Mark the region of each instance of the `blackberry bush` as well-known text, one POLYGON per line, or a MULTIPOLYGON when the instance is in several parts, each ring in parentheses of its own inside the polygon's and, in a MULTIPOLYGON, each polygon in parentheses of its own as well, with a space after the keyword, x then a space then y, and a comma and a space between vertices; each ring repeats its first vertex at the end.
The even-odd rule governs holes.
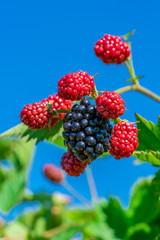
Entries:
MULTIPOLYGON (((102 204, 98 202, 98 196, 90 166, 91 162, 99 157, 103 157, 110 154, 114 159, 127 161, 132 156, 142 162, 149 162, 155 167, 160 166, 160 117, 157 125, 136 114, 137 122, 131 123, 126 119, 122 119, 126 104, 120 94, 132 90, 140 92, 159 102, 160 97, 147 89, 141 86, 139 82, 140 77, 135 74, 130 47, 129 37, 133 32, 123 36, 125 43, 121 38, 107 34, 97 42, 94 49, 97 56, 106 64, 119 64, 124 63, 131 77, 129 80, 132 84, 113 91, 103 90, 107 87, 109 88, 110 79, 101 91, 97 90, 94 81, 94 77, 83 71, 67 74, 58 81, 58 92, 41 101, 26 105, 21 111, 20 116, 22 123, 0 135, 0 157, 1 162, 0 175, 1 186, 0 193, 0 210, 4 212, 8 211, 18 203, 29 201, 38 201, 40 205, 38 214, 30 212, 26 219, 21 216, 17 218, 16 224, 11 222, 8 224, 0 219, 0 236, 4 239, 11 239, 8 234, 14 234, 13 238, 34 239, 71 239, 77 233, 82 233, 82 239, 124 239, 128 240, 159 239, 159 222, 160 216, 158 207, 158 202, 160 198, 160 170, 153 180, 149 179, 136 187, 134 195, 131 199, 128 211, 122 209, 117 199, 111 198, 102 204), (29 162, 32 157, 35 144, 46 139, 48 142, 66 150, 62 157, 59 168, 53 164, 44 164, 43 170, 44 176, 53 183, 60 184, 89 209, 70 210, 64 205, 70 201, 63 196, 56 196, 49 194, 39 193, 35 194, 25 189, 28 172, 29 162), (83 177, 75 182, 75 189, 68 183, 66 173, 70 176, 79 177, 85 169, 93 203, 96 199, 96 204, 92 204, 77 191, 77 182, 83 181, 83 177), (12 161, 6 167, 2 160, 12 161), (75 101, 73 106, 72 101, 75 101)), ((58 151, 52 158, 54 162, 58 156, 58 151)), ((112 173, 117 182, 116 174, 112 173)), ((124 163, 124 177, 126 172, 124 163)), ((102 184, 107 182, 101 179, 102 184)))
POLYGON ((109 122, 109 120, 102 117, 97 111, 95 105, 90 104, 89 100, 84 99, 78 104, 76 104, 72 107, 71 112, 67 113, 63 121, 63 130, 64 144, 68 147, 68 151, 78 158, 78 160, 83 161, 90 161, 94 160, 105 152, 108 152, 110 148, 110 144, 112 136, 112 127, 109 122))

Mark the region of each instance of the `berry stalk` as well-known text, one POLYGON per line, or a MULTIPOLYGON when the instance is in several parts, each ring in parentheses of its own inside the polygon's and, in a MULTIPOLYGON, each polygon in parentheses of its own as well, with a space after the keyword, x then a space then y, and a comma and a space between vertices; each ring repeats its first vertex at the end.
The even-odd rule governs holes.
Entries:
POLYGON ((93 202, 98 200, 98 195, 97 190, 94 179, 92 171, 90 167, 88 166, 86 169, 86 174, 89 187, 91 196, 93 202))
POLYGON ((65 180, 62 184, 63 187, 67 189, 66 190, 72 194, 75 198, 81 202, 87 207, 89 206, 89 203, 87 199, 84 199, 86 198, 82 196, 84 195, 82 195, 77 191, 65 180))
MULTIPOLYGON (((124 63, 131 77, 131 79, 133 83, 133 85, 132 86, 128 86, 121 88, 117 90, 116 91, 116 92, 121 93, 128 91, 133 90, 140 92, 146 95, 159 102, 160 102, 160 96, 159 96, 151 91, 143 87, 139 84, 138 77, 137 78, 135 72, 134 68, 132 54, 132 50, 129 58, 127 63, 127 61, 124 62, 124 63)), ((131 45, 129 41, 129 36, 134 33, 130 32, 132 33, 125 36, 124 37, 124 38, 126 41, 131 51, 131 45)))

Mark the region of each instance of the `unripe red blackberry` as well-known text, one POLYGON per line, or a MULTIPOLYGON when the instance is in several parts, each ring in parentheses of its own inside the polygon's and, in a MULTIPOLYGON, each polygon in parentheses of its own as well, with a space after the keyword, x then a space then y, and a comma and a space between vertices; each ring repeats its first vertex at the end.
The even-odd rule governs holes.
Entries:
POLYGON ((68 147, 68 151, 77 157, 81 161, 93 161, 105 152, 109 151, 111 138, 112 127, 110 124, 108 119, 102 117, 96 110, 96 106, 90 104, 89 100, 84 99, 78 104, 76 104, 72 107, 71 112, 68 112, 63 120, 63 129, 64 145, 68 147))
POLYGON ((116 64, 120 64, 125 61, 127 60, 130 55, 131 52, 129 47, 127 43, 122 41, 120 37, 118 36, 114 36, 109 34, 105 34, 101 39, 97 41, 95 46, 94 49, 96 56, 100 58, 105 64, 111 64, 115 63, 116 64))
POLYGON ((65 177, 63 171, 55 165, 53 164, 45 164, 43 168, 43 172, 46 177, 47 178, 51 181, 55 183, 61 183, 63 182, 65 177))
POLYGON ((76 176, 76 177, 83 173, 88 164, 90 164, 90 161, 87 161, 83 162, 78 160, 77 157, 72 154, 73 153, 66 152, 62 157, 61 165, 64 171, 70 175, 71 176, 76 176))
POLYGON ((66 99, 69 99, 73 101, 75 100, 79 100, 83 97, 89 94, 95 85, 94 81, 94 77, 90 76, 87 72, 81 71, 80 72, 72 73, 66 75, 59 80, 58 85, 58 91, 60 96, 66 99))
POLYGON ((51 103, 54 105, 52 106, 54 110, 66 109, 70 109, 72 105, 72 101, 63 99, 57 94, 54 95, 50 95, 47 99, 44 99, 40 102, 34 102, 36 103, 26 105, 22 110, 20 114, 21 121, 31 129, 41 129, 49 127, 53 127, 55 124, 59 122, 59 120, 64 118, 65 114, 66 113, 61 113, 59 114, 59 118, 55 118, 53 115, 52 111, 48 110, 47 107, 48 104, 51 103))
POLYGON ((124 114, 125 104, 124 100, 121 98, 120 94, 117 93, 113 91, 107 91, 105 92, 96 98, 96 102, 97 110, 104 118, 108 118, 115 119, 124 114))
POLYGON ((136 127, 131 123, 123 121, 116 124, 115 124, 112 136, 113 137, 112 139, 110 151, 110 154, 116 158, 114 159, 118 159, 118 160, 125 157, 127 158, 131 156, 133 152, 137 149, 138 145, 138 141, 137 137, 138 131, 136 127))

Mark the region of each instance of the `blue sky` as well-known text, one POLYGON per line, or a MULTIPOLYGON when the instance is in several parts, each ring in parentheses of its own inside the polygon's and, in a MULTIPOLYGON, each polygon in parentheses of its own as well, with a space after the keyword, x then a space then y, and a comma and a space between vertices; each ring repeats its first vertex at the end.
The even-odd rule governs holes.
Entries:
MULTIPOLYGON (((123 35, 136 28, 135 35, 131 37, 134 62, 136 74, 145 76, 140 81, 143 85, 160 95, 159 80, 159 58, 160 54, 159 41, 160 36, 159 23, 159 1, 154 1, 151 5, 149 1, 97 1, 40 1, 6 1, 0 2, 0 77, 1 81, 0 94, 0 105, 1 109, 0 128, 0 133, 15 125, 20 123, 19 114, 24 105, 38 101, 52 94, 57 92, 57 81, 64 75, 70 72, 74 72, 80 69, 87 71, 90 75, 99 74, 95 79, 98 90, 114 90, 126 85, 125 80, 129 78, 129 75, 123 64, 119 66, 113 65, 105 66, 95 55, 93 49, 95 42, 106 33, 117 35, 123 35)), ((107 196, 110 194, 118 195, 125 206, 128 203, 129 189, 136 179, 141 176, 147 176, 156 172, 156 168, 148 164, 144 164, 139 166, 134 166, 132 158, 119 161, 114 160, 111 156, 104 159, 95 161, 92 166, 100 196, 107 196)), ((35 159, 29 180, 28 187, 36 192, 44 190, 51 192, 54 190, 61 190, 65 192, 61 187, 56 187, 47 182, 43 177, 41 169, 44 163, 49 162, 60 164, 60 159, 63 151, 45 143, 40 143, 37 148, 35 159)), ((127 110, 124 117, 131 121, 135 121, 134 113, 136 112, 151 121, 157 122, 159 111, 159 104, 153 100, 139 93, 129 92, 122 95, 126 103, 127 110)), ((68 178, 69 182, 89 199, 88 188, 85 175, 78 178, 68 178)))

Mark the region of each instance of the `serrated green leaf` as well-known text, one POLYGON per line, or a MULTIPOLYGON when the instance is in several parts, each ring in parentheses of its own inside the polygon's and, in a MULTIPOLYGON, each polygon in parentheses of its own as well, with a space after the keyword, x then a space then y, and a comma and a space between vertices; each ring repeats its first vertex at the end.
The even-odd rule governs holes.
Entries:
POLYGON ((14 136, 19 137, 17 136, 22 136, 22 135, 28 128, 27 126, 22 123, 20 124, 19 124, 11 128, 3 133, 0 134, 0 138, 5 137, 10 137, 14 136))
POLYGON ((38 130, 31 130, 25 125, 23 123, 16 126, 1 134, 0 133, 0 138, 16 136, 16 137, 20 136, 23 138, 27 138, 27 141, 34 139, 36 140, 36 144, 41 141, 46 140, 56 144, 57 146, 64 147, 63 143, 62 145, 62 140, 60 136, 60 135, 62 132, 62 127, 63 123, 61 119, 55 126, 51 128, 47 128, 38 130), (57 140, 58 139, 60 140, 57 140))
POLYGON ((5 212, 9 211, 16 203, 20 201, 25 187, 26 181, 26 175, 25 171, 21 171, 21 172, 16 174, 13 178, 9 179, 3 183, 0 187, 0 209, 5 212))
POLYGON ((139 147, 138 145, 137 151, 147 151, 149 152, 150 150, 155 151, 160 151, 160 129, 159 124, 155 125, 153 122, 149 121, 148 121, 142 117, 138 114, 136 114, 136 118, 138 122, 137 125, 138 129, 139 129, 138 133, 138 137, 139 147))
POLYGON ((160 166, 160 152, 156 151, 158 152, 151 151, 147 152, 141 151, 136 151, 131 155, 134 157, 140 160, 141 161, 143 161, 151 163, 151 164, 156 166, 160 166))
POLYGON ((60 121, 53 127, 49 129, 50 128, 47 128, 39 130, 32 130, 28 129, 21 135, 23 136, 21 137, 28 136, 28 141, 33 138, 34 139, 36 139, 36 143, 39 143, 37 142, 42 141, 46 139, 52 138, 53 143, 59 135, 59 132, 62 127, 63 123, 62 120, 60 121))

